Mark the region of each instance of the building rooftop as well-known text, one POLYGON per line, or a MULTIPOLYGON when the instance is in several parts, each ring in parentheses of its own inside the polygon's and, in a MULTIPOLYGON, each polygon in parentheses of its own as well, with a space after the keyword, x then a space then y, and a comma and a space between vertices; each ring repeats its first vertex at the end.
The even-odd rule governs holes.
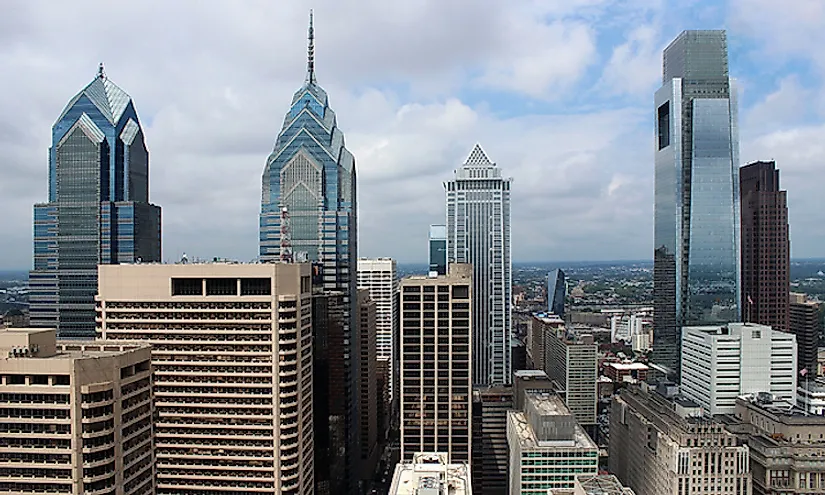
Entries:
POLYGON ((585 476, 577 478, 575 485, 577 489, 581 488, 581 493, 588 495, 635 495, 632 489, 624 487, 614 475, 609 475, 603 474, 594 476, 585 476))
POLYGON ((556 394, 541 392, 527 392, 525 396, 525 412, 517 411, 508 411, 508 420, 516 431, 522 451, 543 448, 576 448, 597 449, 596 445, 576 421, 562 399, 556 394))
POLYGON ((621 371, 628 370, 648 370, 649 368, 648 366, 642 363, 637 362, 627 363, 618 363, 612 362, 610 363, 606 363, 605 365, 616 369, 621 371))
POLYGON ((468 464, 447 464, 447 454, 439 453, 416 453, 413 458, 412 462, 401 462, 397 464, 391 486, 388 495, 472 495, 470 472, 468 464))
POLYGON ((150 348, 149 344, 141 343, 115 342, 106 340, 84 341, 57 341, 55 328, 1 328, 0 333, 0 360, 7 361, 30 362, 42 359, 55 359, 64 360, 87 359, 116 356, 128 351, 141 348, 150 348))
POLYGON ((541 378, 546 379, 548 378, 546 372, 542 370, 530 369, 526 369, 524 370, 518 370, 514 371, 514 376, 522 378, 541 378))

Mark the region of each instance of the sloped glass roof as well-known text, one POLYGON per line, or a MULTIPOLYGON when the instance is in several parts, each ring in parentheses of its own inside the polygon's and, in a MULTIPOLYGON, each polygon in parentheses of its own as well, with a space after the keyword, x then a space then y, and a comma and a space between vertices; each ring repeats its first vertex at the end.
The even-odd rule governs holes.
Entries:
POLYGON ((69 110, 80 97, 85 95, 101 112, 114 126, 117 123, 123 114, 131 100, 130 96, 118 86, 112 82, 105 76, 98 76, 70 101, 58 119, 58 121, 62 119, 69 110))

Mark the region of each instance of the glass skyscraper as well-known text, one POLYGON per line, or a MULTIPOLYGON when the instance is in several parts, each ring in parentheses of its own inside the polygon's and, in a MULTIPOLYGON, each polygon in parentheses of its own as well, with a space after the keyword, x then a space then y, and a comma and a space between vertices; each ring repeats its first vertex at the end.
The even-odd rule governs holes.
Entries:
POLYGON ((473 268, 473 305, 472 309, 473 327, 473 384, 483 386, 511 383, 511 358, 512 266, 510 244, 510 191, 511 179, 502 177, 500 171, 477 143, 463 165, 455 171, 454 180, 444 183, 447 203, 447 257, 449 262, 472 264, 473 268))
POLYGON ((564 319, 565 302, 566 294, 566 281, 564 272, 560 269, 556 269, 548 273, 547 295, 548 305, 548 312, 556 315, 564 319))
POLYGON ((52 145, 49 151, 49 202, 34 205, 34 268, 30 275, 30 313, 33 326, 56 327, 60 338, 93 338, 95 334, 95 300, 98 264, 133 263, 139 261, 152 262, 161 261, 161 208, 149 203, 148 180, 148 154, 142 129, 131 97, 106 77, 101 64, 97 77, 69 102, 52 128, 52 145))
MULTIPOLYGON (((320 263, 323 290, 343 292, 345 326, 343 340, 347 348, 344 352, 344 390, 347 432, 347 452, 341 454, 350 462, 357 462, 358 448, 357 420, 358 416, 357 391, 359 336, 356 323, 357 238, 356 176, 355 159, 345 146, 343 132, 338 128, 335 114, 329 105, 327 93, 317 84, 314 63, 314 29, 310 16, 308 59, 306 79, 300 89, 295 93, 272 152, 267 159, 262 179, 262 198, 260 218, 259 254, 261 262, 275 261, 281 258, 283 248, 289 246, 295 260, 305 259, 320 263)), ((356 473, 357 468, 353 466, 346 473, 356 473)))
POLYGON ((447 271, 447 229, 446 225, 434 225, 429 226, 429 272, 441 275, 446 275, 447 271))
POLYGON ((725 31, 684 31, 665 49, 663 59, 663 85, 655 94, 656 149, 655 153, 654 362, 667 368, 675 377, 679 377, 681 327, 740 321, 739 209, 738 128, 736 92, 728 73, 727 40, 725 31))

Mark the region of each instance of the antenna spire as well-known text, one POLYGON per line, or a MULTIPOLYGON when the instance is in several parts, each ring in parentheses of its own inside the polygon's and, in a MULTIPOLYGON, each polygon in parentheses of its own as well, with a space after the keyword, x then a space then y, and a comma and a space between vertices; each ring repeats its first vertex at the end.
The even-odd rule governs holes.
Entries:
POLYGON ((106 77, 104 69, 104 64, 101 62, 99 65, 98 74, 97 74, 100 79, 105 79, 106 77))
POLYGON ((315 84, 315 76, 314 59, 315 55, 314 50, 314 38, 313 15, 313 11, 310 9, 310 14, 308 34, 308 51, 307 74, 307 84, 315 84))

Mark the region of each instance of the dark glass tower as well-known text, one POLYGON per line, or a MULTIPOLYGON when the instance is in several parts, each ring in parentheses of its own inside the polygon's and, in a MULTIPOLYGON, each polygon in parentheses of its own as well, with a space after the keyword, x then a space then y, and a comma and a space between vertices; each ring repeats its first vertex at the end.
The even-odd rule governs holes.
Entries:
MULTIPOLYGON (((310 16, 307 75, 303 86, 295 93, 272 152, 267 160, 262 179, 262 198, 260 218, 259 255, 263 262, 293 257, 320 263, 323 290, 341 292, 344 306, 343 351, 343 382, 339 384, 345 401, 346 450, 336 452, 349 463, 358 463, 358 384, 359 368, 357 359, 360 346, 356 320, 357 241, 356 172, 354 156, 345 148, 343 132, 338 128, 335 114, 329 106, 327 94, 316 82, 314 66, 314 29, 310 16)), ((357 464, 349 464, 344 474, 350 477, 346 484, 353 490, 357 464)))
POLYGON ((447 275, 447 229, 446 225, 431 225, 429 231, 429 272, 434 272, 440 275, 447 275))
POLYGON ((790 249, 787 198, 786 191, 780 190, 779 173, 773 161, 767 162, 755 162, 740 168, 741 216, 742 310, 745 321, 768 325, 777 330, 789 331, 790 249))
POLYGON ((663 60, 663 86, 656 92, 654 114, 657 132, 655 152, 654 363, 664 366, 675 377, 679 377, 681 328, 687 325, 716 324, 740 320, 738 128, 736 95, 728 75, 727 41, 725 31, 684 31, 665 49, 663 60))
POLYGON ((560 269, 556 269, 548 273, 547 297, 548 303, 548 311, 564 319, 564 314, 566 291, 566 281, 564 272, 560 269))
POLYGON ((97 291, 97 264, 133 263, 137 261, 155 262, 161 260, 161 209, 149 202, 148 183, 148 155, 143 133, 131 97, 106 77, 101 64, 97 77, 69 102, 52 128, 52 145, 49 151, 49 202, 34 205, 34 269, 30 274, 30 312, 32 326, 56 327, 60 338, 93 338, 95 334, 95 295, 97 291))

